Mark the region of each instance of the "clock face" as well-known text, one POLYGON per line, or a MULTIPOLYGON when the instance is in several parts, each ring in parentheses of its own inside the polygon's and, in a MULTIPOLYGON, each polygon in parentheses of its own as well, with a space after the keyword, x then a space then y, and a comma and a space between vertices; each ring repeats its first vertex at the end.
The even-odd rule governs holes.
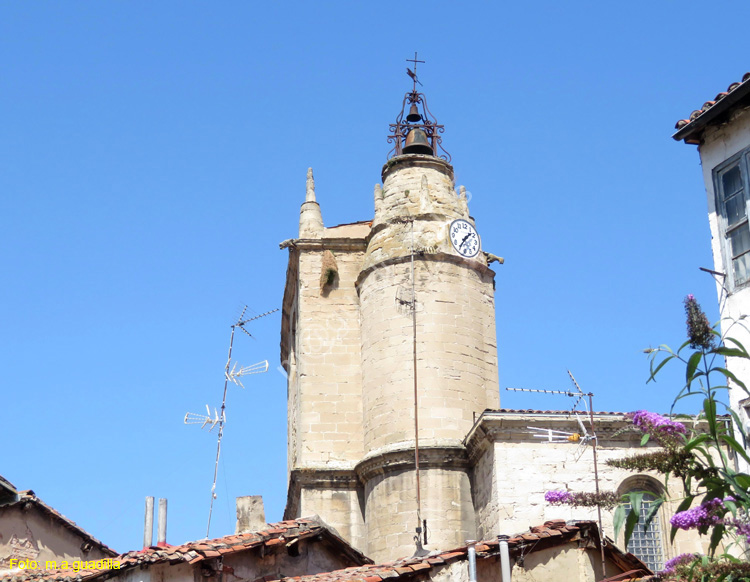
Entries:
POLYGON ((455 250, 462 256, 468 258, 473 258, 479 253, 480 247, 480 238, 473 225, 467 221, 462 219, 458 219, 453 221, 450 226, 449 233, 450 239, 455 250))

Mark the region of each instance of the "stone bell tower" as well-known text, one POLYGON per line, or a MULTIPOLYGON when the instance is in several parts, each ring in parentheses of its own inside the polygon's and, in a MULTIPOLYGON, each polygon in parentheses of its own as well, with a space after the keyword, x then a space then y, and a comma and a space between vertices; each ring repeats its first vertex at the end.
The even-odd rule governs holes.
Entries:
POLYGON ((325 228, 308 179, 308 195, 301 211, 300 238, 282 243, 290 252, 282 331, 282 360, 289 376, 289 491, 286 518, 316 513, 376 561, 408 556, 419 549, 454 548, 477 535, 469 475, 470 463, 463 441, 478 414, 488 408, 499 408, 499 396, 494 303, 494 277, 468 209, 465 189, 455 190, 453 169, 441 144, 442 126, 438 124, 415 87, 405 96, 400 114, 391 128, 392 155, 382 169, 382 187, 376 185, 374 221, 325 228))

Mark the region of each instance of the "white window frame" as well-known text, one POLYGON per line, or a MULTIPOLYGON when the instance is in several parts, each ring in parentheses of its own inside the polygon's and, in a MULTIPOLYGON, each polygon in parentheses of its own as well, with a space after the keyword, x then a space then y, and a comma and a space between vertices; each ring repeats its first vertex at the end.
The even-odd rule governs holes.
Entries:
POLYGON ((723 270, 726 275, 725 285, 729 293, 750 286, 750 278, 738 284, 735 279, 734 265, 730 239, 727 233, 743 228, 750 230, 750 147, 729 158, 714 168, 713 175, 716 209, 720 238, 720 245, 723 263, 723 270), (722 177, 735 167, 739 167, 743 190, 742 194, 745 205, 745 219, 735 225, 729 226, 726 211, 722 177))

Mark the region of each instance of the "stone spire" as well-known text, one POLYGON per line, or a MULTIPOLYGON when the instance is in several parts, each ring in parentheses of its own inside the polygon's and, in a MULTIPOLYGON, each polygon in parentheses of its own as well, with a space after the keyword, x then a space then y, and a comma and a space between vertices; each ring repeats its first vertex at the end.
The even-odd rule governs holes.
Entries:
POLYGON ((382 188, 380 184, 375 184, 374 189, 374 220, 377 221, 380 217, 380 213, 382 212, 383 200, 383 195, 382 188))
POLYGON ((302 205, 300 211, 299 238, 320 238, 324 228, 320 207, 316 200, 315 191, 315 186, 312 168, 308 168, 306 184, 306 194, 305 201, 302 205))
POLYGON ((470 215, 469 214, 467 194, 466 187, 461 185, 459 189, 459 204, 462 213, 464 217, 468 219, 470 215))

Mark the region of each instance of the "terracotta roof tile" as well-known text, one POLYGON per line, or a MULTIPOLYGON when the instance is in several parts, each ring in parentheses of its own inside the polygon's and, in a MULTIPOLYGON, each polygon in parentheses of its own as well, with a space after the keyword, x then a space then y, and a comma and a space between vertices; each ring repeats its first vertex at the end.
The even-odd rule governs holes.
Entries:
MULTIPOLYGON (((294 538, 289 532, 295 528, 301 536, 326 531, 324 526, 315 522, 298 520, 291 522, 282 522, 286 528, 276 524, 278 533, 265 536, 246 534, 186 544, 166 550, 153 548, 137 552, 131 552, 122 556, 123 567, 134 565, 164 562, 164 554, 170 557, 169 563, 176 561, 186 561, 191 564, 233 551, 246 551, 248 542, 258 547, 271 541, 294 538)), ((377 582, 391 578, 412 577, 429 570, 467 558, 468 550, 465 546, 443 552, 435 552, 423 557, 410 557, 383 564, 366 563, 331 572, 288 578, 281 578, 279 582, 377 582)), ((550 547, 575 540, 580 535, 599 535, 594 521, 579 521, 568 524, 560 519, 533 528, 528 532, 511 537, 509 541, 510 552, 527 552, 550 547)), ((86 572, 84 577, 71 578, 18 576, 0 577, 0 582, 86 582, 107 571, 86 572)), ((488 557, 497 554, 499 544, 496 538, 476 543, 475 547, 480 556, 488 557), (484 553, 492 550, 495 554, 484 553)), ((628 568, 643 566, 640 562, 631 564, 627 555, 617 550, 621 554, 618 558, 628 568)), ((274 577, 266 575, 261 582, 269 581, 274 577)))
MULTIPOLYGON (((552 410, 530 409, 513 409, 502 408, 498 409, 488 409, 484 412, 493 413, 503 413, 526 414, 560 414, 569 415, 576 414, 588 416, 588 412, 576 410, 575 411, 567 410, 552 410)), ((594 411, 593 415, 622 416, 629 414, 625 412, 607 411, 594 411)))
POLYGON ((717 94, 715 98, 704 103, 699 109, 695 110, 689 115, 687 119, 681 119, 676 123, 675 128, 678 130, 685 128, 710 110, 725 98, 749 81, 750 81, 750 72, 743 74, 742 82, 734 82, 724 91, 717 94))
POLYGON ((423 563, 419 563, 411 566, 414 571, 429 569, 432 567, 428 564, 423 563))

